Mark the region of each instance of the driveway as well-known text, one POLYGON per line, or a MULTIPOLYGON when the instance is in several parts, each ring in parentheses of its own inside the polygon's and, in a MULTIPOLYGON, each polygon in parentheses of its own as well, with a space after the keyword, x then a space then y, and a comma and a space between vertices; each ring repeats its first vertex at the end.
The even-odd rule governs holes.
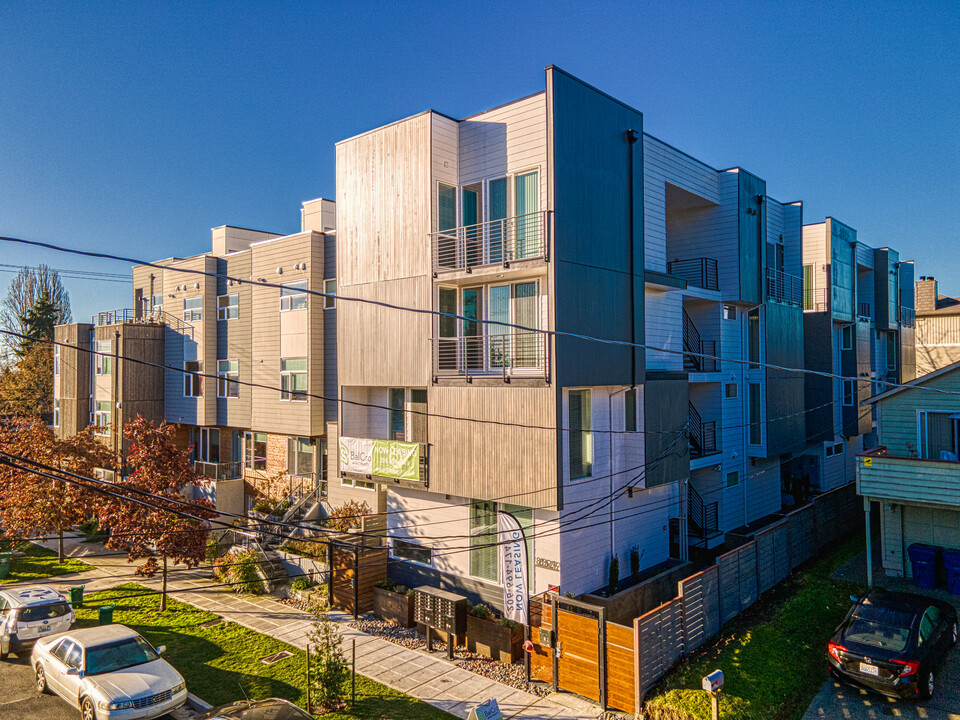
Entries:
POLYGON ((916 718, 926 720, 960 720, 960 652, 955 647, 949 654, 940 669, 935 694, 931 700, 923 703, 901 701, 855 688, 830 679, 824 684, 804 715, 803 720, 871 720, 890 717, 911 719, 916 718))
MULTIPOLYGON (((79 720, 80 713, 54 694, 38 694, 34 684, 34 675, 29 663, 30 653, 27 651, 21 654, 11 653, 5 661, 0 661, 0 717, 21 720, 79 720)), ((174 713, 163 716, 160 720, 187 720, 193 716, 192 711, 182 708, 174 713)))

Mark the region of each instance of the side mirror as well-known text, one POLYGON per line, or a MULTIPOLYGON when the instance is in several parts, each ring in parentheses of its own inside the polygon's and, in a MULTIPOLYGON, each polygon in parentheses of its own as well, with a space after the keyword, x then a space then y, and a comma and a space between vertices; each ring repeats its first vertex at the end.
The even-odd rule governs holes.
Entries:
POLYGON ((66 674, 70 676, 78 676, 81 674, 79 669, 74 667, 70 667, 66 669, 66 674))
POLYGON ((849 597, 851 601, 855 603, 860 601, 860 597, 857 596, 852 594, 849 597))
POLYGON ((158 655, 163 654, 166 650, 167 649, 165 645, 162 645, 155 648, 158 655))

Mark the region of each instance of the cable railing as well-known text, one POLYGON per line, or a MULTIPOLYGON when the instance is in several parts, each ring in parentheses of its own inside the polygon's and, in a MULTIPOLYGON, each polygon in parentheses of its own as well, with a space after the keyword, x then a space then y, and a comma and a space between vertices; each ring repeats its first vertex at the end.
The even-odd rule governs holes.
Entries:
POLYGON ((803 291, 803 310, 817 312, 827 312, 829 309, 829 295, 827 289, 823 288, 816 288, 812 289, 807 289, 803 291))
POLYGON ((692 285, 710 290, 719 290, 718 275, 718 264, 715 258, 695 258, 684 260, 677 260, 667 263, 667 273, 686 281, 688 285, 692 285))
POLYGON ((135 311, 131 308, 123 308, 112 310, 99 312, 91 318, 91 323, 97 327, 124 323, 143 322, 136 316, 135 311))
POLYGON ((542 333, 519 331, 501 334, 436 338, 432 340, 434 376, 501 376, 506 380, 515 376, 547 377, 546 341, 542 333))
POLYGON ((899 306, 899 321, 901 326, 913 328, 916 324, 916 313, 915 309, 904 306, 899 306))
POLYGON ((803 303, 802 278, 771 268, 766 268, 767 298, 777 302, 794 305, 800 307, 803 303))
POLYGON ((547 223, 548 211, 539 211, 519 216, 489 221, 472 225, 456 227, 431 233, 432 260, 434 273, 453 271, 470 271, 474 268, 489 266, 509 267, 512 262, 524 260, 546 259, 547 223))

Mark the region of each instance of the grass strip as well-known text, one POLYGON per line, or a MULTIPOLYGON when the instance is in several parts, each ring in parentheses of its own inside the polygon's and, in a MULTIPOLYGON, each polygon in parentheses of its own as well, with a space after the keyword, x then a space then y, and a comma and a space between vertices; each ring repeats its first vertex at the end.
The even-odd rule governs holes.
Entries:
POLYGON ((0 545, 0 551, 7 552, 11 550, 24 553, 12 558, 9 572, 6 577, 0 581, 0 585, 25 581, 36 582, 47 578, 96 569, 92 566, 77 559, 66 558, 63 564, 57 562, 58 556, 55 551, 27 542, 15 544, 5 542, 0 545))

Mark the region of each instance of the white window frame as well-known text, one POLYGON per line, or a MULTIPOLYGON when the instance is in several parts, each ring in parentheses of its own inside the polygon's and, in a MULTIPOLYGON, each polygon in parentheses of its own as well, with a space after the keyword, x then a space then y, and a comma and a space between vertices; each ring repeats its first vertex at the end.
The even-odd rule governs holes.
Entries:
POLYGON ((289 283, 282 286, 280 292, 280 303, 279 308, 281 312, 304 310, 308 308, 308 280, 301 280, 295 282, 289 283))
POLYGON ((94 345, 95 357, 95 374, 103 376, 112 375, 112 368, 111 341, 106 340, 104 341, 95 341, 94 345))
POLYGON ((203 321, 203 295, 186 298, 183 301, 183 318, 185 322, 203 321))
POLYGON ((307 364, 307 357, 297 357, 293 358, 281 358, 280 385, 280 400, 286 402, 306 402, 308 399, 307 395, 309 387, 309 381, 308 368, 301 370, 285 370, 285 363, 297 360, 302 360, 307 364), (301 390, 285 389, 285 382, 293 383, 292 378, 298 375, 303 375, 306 379, 307 389, 301 390), (285 380, 290 377, 292 380, 285 380))
POLYGON ((722 305, 722 316, 724 320, 731 321, 737 321, 737 306, 732 304, 727 303, 722 305))
POLYGON ((239 398, 239 363, 238 359, 224 359, 217 361, 217 397, 221 398, 234 399, 239 398))
POLYGON ((163 294, 155 294, 151 296, 151 312, 158 312, 162 311, 163 305, 163 294))
POLYGON ((570 480, 576 481, 593 477, 594 455, 592 404, 592 393, 590 388, 573 388, 568 390, 567 405, 567 461, 570 480), (582 394, 582 402, 586 407, 586 419, 588 427, 580 428, 577 432, 584 433, 585 438, 582 462, 587 474, 574 476, 572 463, 573 443, 573 434, 570 410, 570 397, 572 393, 582 394))
POLYGON ((336 278, 331 278, 323 280, 324 293, 329 294, 324 298, 323 309, 335 309, 336 305, 336 297, 329 297, 331 294, 335 296, 337 293, 337 283, 336 278))
POLYGON ((348 478, 344 476, 341 476, 341 486, 353 487, 357 489, 369 491, 375 491, 377 488, 377 483, 363 480, 358 480, 354 481, 352 478, 348 478))
POLYGON ((55 376, 60 375, 60 362, 61 358, 60 355, 61 347, 58 345, 54 345, 53 360, 53 371, 55 376))
POLYGON ((218 321, 236 319, 239 317, 239 293, 229 293, 217 296, 217 317, 218 321))
POLYGON ((198 434, 195 450, 195 456, 198 462, 212 464, 216 464, 220 462, 219 456, 221 447, 220 440, 220 431, 218 427, 198 427, 198 434), (210 438, 212 433, 216 433, 217 438, 218 456, 217 460, 210 460, 210 438))
POLYGON ((111 433, 112 419, 112 404, 108 401, 95 401, 93 416, 94 434, 103 437, 109 437, 111 433), (105 405, 106 408, 100 407, 105 405))
POLYGON ((53 405, 53 427, 60 427, 60 398, 54 398, 53 405))
POLYGON ((426 567, 433 567, 432 556, 432 548, 416 541, 411 538, 394 538, 391 543, 390 551, 393 558, 426 567), (397 554, 396 547, 396 542, 400 542, 426 550, 429 554, 430 558, 429 562, 424 562, 397 554))
POLYGON ((267 433, 263 433, 251 431, 244 431, 243 436, 243 466, 245 470, 262 471, 266 471, 266 447, 269 441, 267 433), (264 455, 261 459, 254 455, 257 435, 263 435, 264 451, 264 455), (262 463, 262 468, 257 467, 258 462, 262 463))
POLYGON ((184 361, 183 396, 195 398, 203 397, 203 361, 184 361), (192 368, 189 366, 197 366, 192 368))

